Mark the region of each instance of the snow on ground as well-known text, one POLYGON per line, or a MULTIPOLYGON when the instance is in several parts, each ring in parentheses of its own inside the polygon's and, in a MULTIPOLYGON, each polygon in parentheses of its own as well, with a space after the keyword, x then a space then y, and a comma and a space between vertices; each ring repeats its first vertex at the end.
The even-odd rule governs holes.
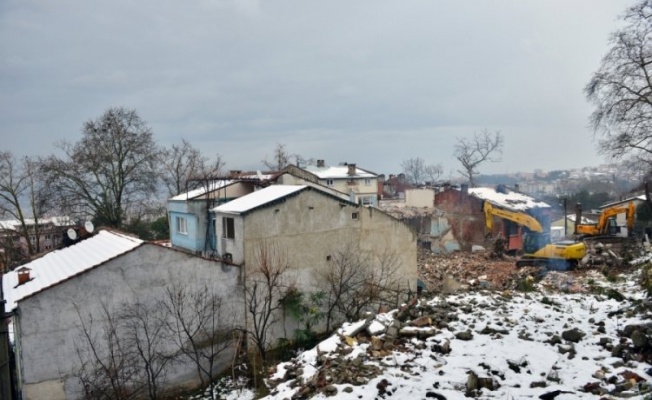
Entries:
POLYGON ((641 398, 648 389, 652 371, 648 363, 635 360, 641 356, 633 354, 630 340, 619 335, 626 325, 646 323, 650 311, 630 312, 645 297, 635 281, 628 280, 615 288, 629 298, 620 302, 604 295, 530 292, 468 292, 438 297, 419 305, 410 311, 422 310, 402 324, 401 333, 389 350, 378 341, 390 334, 391 325, 401 311, 378 315, 371 321, 347 324, 336 334, 290 362, 280 364, 269 380, 275 387, 266 399, 323 398, 333 396, 338 399, 362 400, 383 398, 406 399, 467 399, 467 393, 483 398, 510 399, 534 398, 559 390, 556 400, 610 398, 608 392, 616 393, 620 397, 641 398), (419 326, 410 326, 417 319, 422 322, 433 318, 432 310, 440 310, 440 315, 451 317, 446 323, 438 325, 434 322, 419 326), (379 324, 385 325, 385 333, 378 329, 379 324), (360 333, 365 325, 371 329, 360 333))

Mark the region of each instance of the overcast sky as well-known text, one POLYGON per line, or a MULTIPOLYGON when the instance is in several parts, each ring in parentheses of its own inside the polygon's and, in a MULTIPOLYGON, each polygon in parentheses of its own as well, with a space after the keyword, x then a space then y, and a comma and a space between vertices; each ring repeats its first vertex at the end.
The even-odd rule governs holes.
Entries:
POLYGON ((285 144, 290 152, 326 160, 327 165, 347 161, 381 174, 400 172, 401 161, 418 156, 432 164, 442 164, 447 176, 457 176, 458 164, 452 155, 455 141, 486 129, 501 132, 505 139, 502 161, 483 165, 482 173, 508 173, 596 166, 605 161, 598 155, 587 120, 592 109, 582 91, 608 48, 608 37, 620 24, 618 17, 633 1, 615 0, 370 1, 138 0, 93 1, 89 0, 4 0, 0 2, 0 125, 3 149, 19 155, 46 155, 57 151, 53 144, 62 139, 79 140, 83 121, 100 116, 109 106, 133 107, 152 128, 158 143, 168 146, 185 138, 208 155, 221 154, 229 169, 259 168, 278 142, 285 144))

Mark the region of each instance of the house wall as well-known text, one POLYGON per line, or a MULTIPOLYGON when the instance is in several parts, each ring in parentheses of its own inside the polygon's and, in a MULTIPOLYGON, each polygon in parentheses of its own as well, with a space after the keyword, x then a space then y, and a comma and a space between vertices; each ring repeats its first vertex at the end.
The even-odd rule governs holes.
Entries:
MULTIPOLYGON (((143 302, 148 304, 164 297, 165 289, 175 282, 190 290, 201 290, 206 284, 211 291, 220 294, 233 310, 236 320, 242 320, 240 273, 239 268, 225 266, 219 263, 151 244, 144 244, 133 251, 25 299, 18 303, 18 312, 15 322, 17 333, 16 337, 23 382, 23 398, 27 400, 48 398, 54 400, 75 398, 80 389, 77 379, 71 377, 71 372, 79 368, 74 342, 80 340, 80 321, 75 306, 79 307, 82 316, 92 315, 96 318, 101 315, 100 309, 103 302, 111 309, 117 309, 124 303, 143 302)), ((192 385, 197 383, 195 368, 187 364, 180 364, 167 375, 168 384, 192 385)))
POLYGON ((238 182, 219 189, 215 190, 208 194, 209 200, 207 201, 206 196, 202 196, 187 200, 168 200, 168 208, 170 239, 173 246, 193 252, 211 252, 211 245, 215 244, 214 235, 214 227, 208 217, 207 209, 215 207, 220 204, 253 192, 254 188, 251 183, 238 182), (186 218, 188 225, 186 234, 177 231, 176 222, 176 217, 186 218), (208 243, 206 240, 207 233, 209 237, 208 243))
POLYGON ((216 236, 218 256, 223 257, 227 254, 231 254, 232 262, 238 265, 244 263, 244 225, 242 216, 233 214, 215 213, 216 221, 216 236), (234 239, 224 237, 222 221, 223 218, 234 218, 234 239))
POLYGON ((406 206, 411 207, 433 207, 434 201, 434 191, 430 189, 409 189, 405 191, 405 200, 406 206))
MULTIPOLYGON (((441 220, 437 221, 438 230, 447 233, 451 233, 447 236, 446 243, 438 247, 442 249, 450 249, 466 251, 471 251, 473 245, 485 245, 485 217, 482 208, 482 201, 461 191, 454 189, 448 189, 435 195, 435 207, 444 212, 444 215, 439 218, 446 218, 447 223, 443 224, 441 220), (457 244, 451 243, 451 236, 457 240, 457 244), (447 227, 451 230, 445 229, 442 227, 447 227)), ((503 231, 502 219, 494 219, 494 231, 492 235, 503 231)))
MULTIPOLYGON (((312 190, 305 190, 278 203, 252 212, 244 216, 244 254, 246 279, 249 278, 256 266, 259 252, 264 246, 272 246, 280 257, 285 257, 291 270, 286 277, 303 291, 309 291, 319 287, 319 279, 316 272, 328 266, 327 258, 348 245, 363 255, 378 256, 387 252, 392 253, 397 257, 396 274, 401 277, 400 284, 403 291, 409 287, 415 292, 417 279, 416 234, 409 226, 373 207, 363 207, 343 202, 312 190), (357 219, 352 218, 353 213, 357 213, 357 219)), ((278 325, 270 336, 270 342, 285 335, 282 325, 278 325)))
POLYGON ((304 185, 318 188, 344 200, 349 200, 351 196, 347 193, 343 193, 334 189, 331 187, 327 187, 317 182, 315 178, 314 180, 308 179, 304 179, 303 176, 310 175, 307 177, 311 177, 313 175, 305 172, 301 175, 295 176, 289 173, 282 174, 277 180, 278 184, 289 185, 304 185))
POLYGON ((369 178, 370 182, 369 185, 365 184, 365 178, 356 178, 350 179, 334 179, 332 186, 327 185, 327 180, 320 180, 320 183, 325 186, 330 187, 340 192, 351 194, 353 195, 352 202, 360 203, 363 197, 368 198, 370 205, 377 207, 378 203, 378 189, 377 178, 369 178))

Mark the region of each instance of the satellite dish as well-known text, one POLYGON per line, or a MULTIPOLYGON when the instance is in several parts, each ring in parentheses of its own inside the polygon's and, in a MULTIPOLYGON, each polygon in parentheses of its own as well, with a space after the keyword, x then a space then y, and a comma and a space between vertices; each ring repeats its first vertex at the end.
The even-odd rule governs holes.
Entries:
POLYGON ((92 222, 90 221, 86 221, 84 225, 85 229, 88 233, 92 233, 94 229, 94 226, 92 222))
POLYGON ((77 234, 75 230, 71 228, 67 230, 67 234, 68 238, 72 240, 76 240, 77 238, 77 234))

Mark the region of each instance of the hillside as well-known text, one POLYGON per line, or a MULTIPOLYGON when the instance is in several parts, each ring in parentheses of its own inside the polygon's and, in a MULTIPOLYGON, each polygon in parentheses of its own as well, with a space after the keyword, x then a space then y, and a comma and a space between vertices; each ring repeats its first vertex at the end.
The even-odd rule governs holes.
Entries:
POLYGON ((620 276, 619 282, 611 283, 596 271, 587 271, 577 285, 576 294, 558 290, 561 273, 551 273, 530 292, 498 291, 467 291, 419 301, 388 313, 371 316, 366 320, 344 326, 334 335, 290 362, 279 365, 270 377, 272 392, 268 399, 320 398, 334 396, 339 399, 415 398, 460 399, 470 397, 503 399, 538 398, 574 399, 617 398, 640 398, 650 392, 651 369, 649 364, 651 327, 649 320, 652 303, 647 301, 636 280, 636 271, 630 271, 620 276))

